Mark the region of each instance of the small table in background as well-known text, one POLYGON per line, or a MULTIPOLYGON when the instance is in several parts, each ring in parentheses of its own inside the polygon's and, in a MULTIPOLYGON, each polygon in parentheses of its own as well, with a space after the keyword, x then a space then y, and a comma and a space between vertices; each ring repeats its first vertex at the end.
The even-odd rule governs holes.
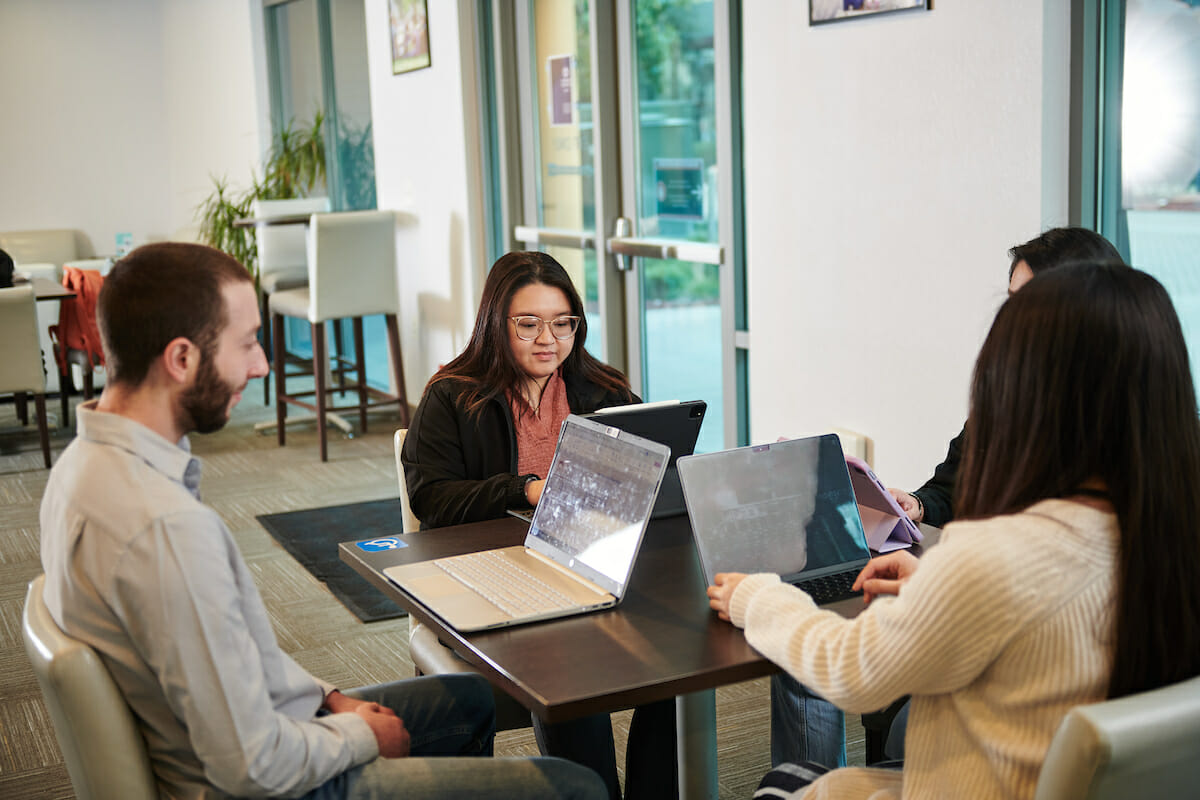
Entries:
POLYGON ((76 297, 75 292, 45 277, 35 276, 28 281, 34 288, 36 300, 41 301, 61 300, 76 297))
POLYGON ((240 218, 234 221, 233 227, 240 228, 262 227, 284 225, 308 224, 312 214, 304 213, 295 213, 263 217, 248 217, 240 218))

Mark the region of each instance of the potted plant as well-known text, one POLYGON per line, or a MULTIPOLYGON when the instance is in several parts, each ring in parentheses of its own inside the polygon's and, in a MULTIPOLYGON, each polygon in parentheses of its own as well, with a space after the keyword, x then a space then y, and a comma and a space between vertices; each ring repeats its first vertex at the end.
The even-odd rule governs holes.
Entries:
POLYGON ((295 130, 291 121, 277 133, 264 165, 262 179, 253 178, 252 187, 243 191, 236 190, 226 178, 212 177, 214 190, 197 209, 201 238, 206 244, 224 251, 240 261, 257 278, 257 246, 253 228, 236 227, 234 223, 239 219, 251 216, 254 201, 261 199, 286 199, 308 196, 314 189, 326 185, 326 163, 323 131, 324 115, 319 109, 308 126, 295 130))

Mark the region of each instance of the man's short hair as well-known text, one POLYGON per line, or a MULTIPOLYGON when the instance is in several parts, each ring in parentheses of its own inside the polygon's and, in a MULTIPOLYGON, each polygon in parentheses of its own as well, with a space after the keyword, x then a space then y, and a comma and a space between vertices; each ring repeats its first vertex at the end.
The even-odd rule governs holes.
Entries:
POLYGON ((1011 262, 1009 275, 1010 280, 1018 262, 1025 261, 1034 275, 1049 268, 1082 263, 1118 266, 1125 266, 1124 260, 1114 245, 1098 233, 1082 227, 1061 227, 1050 229, 1027 242, 1012 247, 1009 251, 1011 262))
POLYGON ((184 337, 197 345, 206 357, 214 350, 218 335, 228 321, 222 289, 228 283, 253 280, 246 268, 228 254, 204 245, 167 242, 141 246, 117 262, 106 277, 97 303, 97 319, 106 357, 109 380, 129 386, 139 386, 145 380, 151 365, 174 339, 184 337))

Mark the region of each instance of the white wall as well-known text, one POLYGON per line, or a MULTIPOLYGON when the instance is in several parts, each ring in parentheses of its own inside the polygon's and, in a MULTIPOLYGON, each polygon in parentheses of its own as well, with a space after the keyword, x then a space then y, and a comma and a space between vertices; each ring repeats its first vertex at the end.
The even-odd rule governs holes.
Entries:
POLYGON ((191 222, 192 209, 207 192, 209 172, 247 181, 260 149, 251 48, 250 0, 105 0, 3 0, 0 9, 0 229, 77 228, 89 238, 95 252, 112 253, 117 232, 132 232, 136 242, 166 236, 191 222))
POLYGON ((255 59, 263 48, 260 4, 250 0, 165 0, 162 32, 165 90, 163 99, 169 146, 167 161, 169 212, 167 235, 192 223, 196 207, 212 192, 211 176, 223 177, 242 190, 250 187, 252 173, 261 172, 261 155, 271 140, 267 116, 265 65, 256 71, 255 59))
POLYGON ((1066 88, 1068 4, 1053 0, 1008 0, 1002 3, 938 0, 935 9, 808 27, 806 2, 743 3, 745 167, 752 439, 760 441, 845 427, 874 438, 876 469, 888 484, 914 489, 928 476, 965 420, 971 367, 995 310, 1005 297, 1009 248, 1066 219, 1066 88))
POLYGON ((431 61, 429 68, 393 76, 387 2, 367 2, 367 35, 378 208, 402 211, 398 237, 398 265, 401 300, 400 328, 405 360, 406 382, 413 404, 436 367, 458 354, 467 343, 487 264, 483 264, 483 222, 480 208, 478 122, 473 110, 475 94, 470 26, 470 3, 444 0, 428 3, 431 61))

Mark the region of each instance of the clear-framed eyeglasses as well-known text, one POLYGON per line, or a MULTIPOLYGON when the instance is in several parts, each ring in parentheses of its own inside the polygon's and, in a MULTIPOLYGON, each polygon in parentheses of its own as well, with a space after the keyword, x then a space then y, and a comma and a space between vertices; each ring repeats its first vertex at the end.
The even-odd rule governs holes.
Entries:
POLYGON ((536 316, 522 315, 508 318, 514 325, 516 334, 521 340, 532 341, 538 338, 548 324, 553 336, 559 340, 566 340, 574 336, 578 328, 581 318, 577 316, 561 316, 549 321, 544 320, 536 316))

